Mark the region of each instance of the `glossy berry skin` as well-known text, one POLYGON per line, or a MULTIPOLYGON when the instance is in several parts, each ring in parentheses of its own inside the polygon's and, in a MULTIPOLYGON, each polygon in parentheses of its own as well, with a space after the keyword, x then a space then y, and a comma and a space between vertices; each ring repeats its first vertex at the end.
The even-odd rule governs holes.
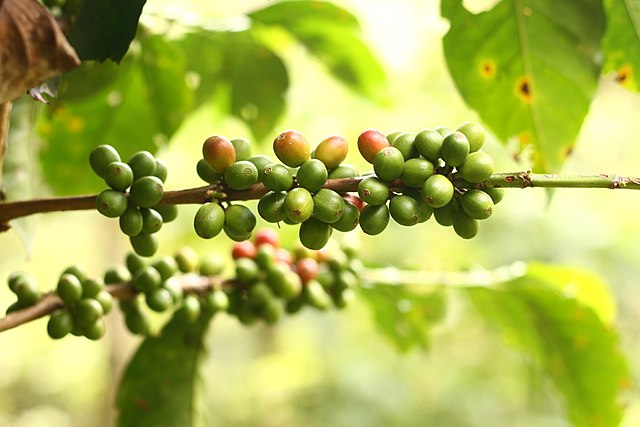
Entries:
POLYGON ((100 303, 103 309, 103 314, 108 314, 112 308, 114 303, 114 299, 112 295, 107 290, 103 289, 96 294, 93 298, 100 303))
POLYGON ((155 157, 150 152, 146 151, 139 151, 133 155, 127 162, 132 170, 134 180, 146 176, 150 176, 154 174, 156 170, 157 165, 155 157))
POLYGON ((374 171, 379 178, 384 181, 390 181, 401 176, 403 172, 405 160, 402 153, 396 147, 390 146, 392 147, 386 147, 379 151, 374 157, 373 165, 374 171))
POLYGON ((143 220, 143 224, 142 233, 147 233, 149 234, 157 232, 160 230, 163 224, 163 219, 161 215, 155 209, 147 208, 140 209, 143 220))
POLYGON ((210 314, 214 314, 218 312, 223 312, 228 310, 229 304, 229 300, 228 295, 224 292, 220 290, 212 290, 204 294, 202 300, 202 308, 210 314))
POLYGON ((250 141, 244 138, 235 138, 230 140, 230 141, 234 148, 236 156, 236 161, 242 161, 246 160, 250 158, 252 153, 252 149, 250 141))
POLYGON ((83 335, 87 338, 91 340, 97 340, 101 338, 105 335, 106 331, 106 325, 104 319, 100 318, 91 324, 83 327, 83 335))
POLYGON ((313 216, 323 222, 330 224, 337 222, 342 217, 345 205, 344 199, 336 192, 329 189, 323 188, 313 196, 313 201, 314 205, 313 212, 313 216))
POLYGON ((163 184, 161 180, 154 176, 145 176, 135 180, 130 188, 129 193, 130 200, 139 207, 144 208, 149 208, 154 206, 163 198, 163 184))
POLYGON ((205 276, 213 276, 221 274, 224 269, 225 265, 225 260, 222 255, 216 253, 212 253, 204 256, 200 259, 198 270, 199 274, 205 276))
POLYGON ((157 269, 151 266, 146 266, 135 273, 132 278, 132 284, 134 288, 138 291, 143 292, 149 292, 160 287, 162 281, 162 277, 157 269))
POLYGON ((502 188, 489 187, 483 189, 491 198, 493 200, 494 204, 497 204, 503 199, 505 190, 502 188))
POLYGON ((486 133, 484 128, 479 123, 471 122, 465 122, 456 129, 467 137, 470 145, 470 152, 475 152, 479 150, 483 145, 485 141, 486 133))
POLYGON ((471 183, 480 183, 490 178, 494 171, 495 166, 492 157, 483 151, 477 151, 469 154, 463 164, 458 168, 461 175, 464 180, 471 183))
POLYGON ((421 188, 423 200, 433 208, 438 208, 446 205, 452 199, 454 192, 454 187, 450 180, 445 175, 436 174, 427 179, 421 188))
POLYGON ((420 219, 420 215, 418 202, 413 198, 407 195, 397 195, 392 198, 389 203, 389 212, 392 218, 399 224, 405 226, 412 226, 418 223, 420 219))
POLYGON ((82 298, 94 298, 98 293, 104 289, 104 283, 98 280, 91 278, 85 278, 81 281, 82 291, 82 298))
POLYGON ((223 174, 230 166, 236 162, 236 153, 233 144, 226 138, 222 136, 211 136, 204 141, 202 150, 205 161, 211 166, 213 170, 221 174, 223 174))
POLYGON ((352 165, 346 164, 342 164, 331 170, 329 170, 328 179, 335 179, 355 177, 359 175, 358 170, 352 165))
POLYGON ((321 189, 328 177, 328 172, 326 166, 320 160, 314 159, 310 159, 303 163, 298 170, 296 176, 299 186, 305 188, 311 192, 314 193, 321 189))
POLYGON ((307 189, 300 187, 298 187, 287 193, 284 203, 284 208, 288 218, 295 223, 300 223, 305 221, 310 218, 313 213, 314 206, 312 194, 307 189))
POLYGON ((102 305, 96 300, 92 298, 84 298, 76 305, 73 311, 73 316, 75 323, 82 327, 89 326, 102 317, 104 313, 102 305))
POLYGON ((222 230, 224 225, 225 215, 224 211, 218 203, 214 202, 204 204, 199 208, 194 217, 194 228, 198 236, 204 239, 210 239, 218 235, 222 230))
POLYGON ((367 162, 372 163, 376 154, 382 149, 390 146, 389 142, 384 134, 374 129, 368 129, 360 134, 357 141, 358 149, 363 157, 367 162))
POLYGON ((310 280, 304 288, 304 298, 307 304, 315 308, 320 310, 324 310, 328 308, 331 303, 331 299, 322 286, 319 282, 315 280, 310 280))
POLYGON ((228 207, 225 212, 224 219, 224 229, 237 237, 242 237, 248 234, 249 236, 255 227, 257 222, 256 218, 252 211, 244 205, 235 204, 228 207))
POLYGON ((130 187, 133 182, 133 172, 131 168, 127 163, 121 162, 110 162, 105 168, 103 178, 108 186, 113 189, 121 192, 130 187))
POLYGON ((416 135, 414 142, 417 151, 426 159, 436 164, 440 156, 440 152, 444 138, 442 134, 432 129, 424 129, 416 135))
POLYGON ((360 215, 360 226, 364 233, 370 235, 376 235, 382 233, 387 226, 388 225, 390 216, 388 208, 386 204, 382 204, 377 206, 369 205, 364 207, 360 215))
POLYGON ((53 339, 60 339, 67 335, 72 331, 73 327, 73 318, 67 309, 58 309, 52 313, 47 324, 47 332, 49 336, 53 339))
POLYGON ((259 180, 261 181, 263 177, 263 170, 267 165, 274 164, 273 159, 267 156, 263 155, 256 155, 246 159, 249 161, 253 163, 256 167, 259 173, 259 180))
POLYGON ((350 202, 345 199, 343 213, 339 220, 331 224, 333 228, 337 230, 342 232, 346 232, 351 231, 356 228, 359 222, 360 211, 358 207, 354 204, 350 202))
POLYGON ((434 165, 429 161, 422 158, 413 158, 408 160, 404 164, 404 169, 401 178, 403 182, 406 185, 413 188, 420 188, 427 179, 434 174, 434 165))
POLYGON ((166 181, 168 174, 168 169, 166 165, 162 160, 158 159, 156 159, 156 167, 155 171, 153 175, 160 179, 163 183, 166 181))
POLYGON ((69 274, 63 274, 59 280, 56 288, 56 292, 65 304, 72 304, 78 302, 82 297, 82 286, 80 281, 75 275, 69 274))
POLYGON ((205 159, 200 159, 196 166, 196 171, 199 177, 204 181, 210 184, 215 184, 221 180, 222 174, 214 170, 205 159))
POLYGON ((276 137, 273 143, 273 151, 281 162, 287 166, 292 167, 297 167, 301 165, 310 158, 310 147, 306 139, 300 132, 293 130, 282 132, 278 137, 276 137))
POLYGON ((143 216, 139 208, 132 206, 128 206, 124 213, 119 217, 119 225, 121 230, 124 234, 129 236, 133 236, 137 235, 141 233, 143 228, 143 216))
POLYGON ((299 232, 299 238, 302 245, 309 249, 318 250, 324 247, 327 243, 332 233, 333 229, 330 225, 312 217, 301 224, 299 232))
POLYGON ((436 221, 439 224, 443 226, 452 226, 455 215, 460 208, 457 200, 454 197, 449 203, 444 206, 433 210, 433 214, 436 221))
POLYGON ((198 263, 198 254, 191 248, 186 246, 179 249, 174 255, 178 268, 179 272, 186 273, 193 272, 196 270, 198 263))
POLYGON ((265 187, 272 191, 278 191, 289 190, 293 184, 293 177, 289 169, 285 166, 281 164, 269 164, 262 169, 261 180, 265 187))
POLYGON ((246 160, 244 161, 239 161, 230 166, 224 173, 225 181, 228 187, 234 190, 245 190, 258 181, 258 171, 254 164, 246 160))
POLYGON ((171 294, 167 289, 163 288, 157 288, 145 294, 145 300, 148 307, 152 310, 158 312, 162 312, 167 310, 171 306, 173 302, 173 298, 171 294))
POLYGON ((351 194, 347 194, 343 196, 343 199, 347 202, 352 204, 356 206, 360 213, 365 205, 365 202, 358 196, 351 194))
POLYGON ((460 202, 461 206, 465 213, 471 217, 471 218, 479 220, 486 219, 491 216, 493 212, 494 204, 490 196, 482 190, 473 189, 469 190, 461 197, 460 202))
POLYGON ((128 204, 127 198, 125 194, 121 192, 113 190, 104 190, 96 197, 96 207, 99 213, 109 218, 113 218, 118 217, 124 213, 127 208, 128 204))
POLYGON ((446 136, 443 141, 441 149, 440 156, 443 159, 447 165, 455 167, 462 165, 465 161, 470 151, 470 145, 465 135, 455 130, 454 132, 446 136))
POLYGON ((377 177, 367 177, 360 182, 358 186, 358 194, 361 200, 362 200, 369 205, 377 206, 386 203, 389 193, 389 186, 377 177))
POLYGON ((404 160, 408 160, 420 156, 415 145, 415 134, 408 133, 404 133, 397 136, 391 144, 395 148, 399 150, 402 154, 404 160))
POLYGON ((348 142, 343 137, 334 135, 326 138, 315 148, 315 158, 323 162, 327 169, 330 170, 335 168, 341 164, 346 158, 348 151, 348 142))
POLYGON ((118 162, 122 160, 118 152, 113 146, 104 144, 106 145, 100 145, 92 150, 89 157, 90 166, 97 175, 102 178, 104 176, 104 172, 107 165, 112 162, 118 162))
POLYGON ((154 206, 154 210, 156 210, 161 216, 164 223, 168 223, 176 219, 178 215, 178 208, 176 205, 172 205, 166 204, 168 205, 158 205, 154 206))
POLYGON ((456 234, 464 239, 470 239, 476 236, 478 232, 478 221, 470 217, 461 209, 459 209, 454 216, 453 221, 453 227, 456 234))
POLYGON ((283 191, 275 192, 276 191, 271 191, 260 198, 260 199, 257 205, 257 209, 260 216, 266 221, 270 223, 277 223, 287 218, 287 215, 284 208, 284 204, 287 193, 283 191))
POLYGON ((129 237, 132 247, 137 254, 141 256, 148 257, 153 256, 156 252, 158 248, 159 244, 156 234, 147 234, 141 233, 137 235, 129 237))
POLYGON ((201 313, 201 306, 199 301, 197 297, 193 294, 187 294, 183 300, 182 305, 178 311, 177 315, 181 316, 186 322, 192 323, 197 320, 201 313))

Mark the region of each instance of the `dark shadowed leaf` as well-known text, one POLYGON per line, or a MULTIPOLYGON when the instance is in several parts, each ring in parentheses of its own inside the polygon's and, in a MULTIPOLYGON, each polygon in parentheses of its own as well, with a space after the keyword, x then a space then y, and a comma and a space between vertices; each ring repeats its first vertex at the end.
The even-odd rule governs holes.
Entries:
POLYGON ((617 335, 608 323, 611 319, 602 319, 597 313, 607 314, 607 310, 592 296, 602 292, 602 284, 590 274, 574 269, 534 265, 528 274, 493 288, 469 288, 464 291, 470 298, 483 316, 499 329, 507 342, 527 353, 535 362, 540 364, 564 398, 568 415, 575 426, 616 426, 623 414, 618 400, 621 391, 628 387, 630 382, 628 367, 622 354, 617 335))
POLYGON ((370 287, 362 288, 360 293, 369 304, 378 330, 402 352, 416 348, 429 349, 429 332, 431 327, 442 319, 445 309, 444 293, 440 289, 427 294, 413 292, 401 286, 378 284, 370 287))
POLYGON ((613 73, 617 82, 626 87, 636 91, 640 91, 640 0, 604 0, 607 17, 607 28, 603 41, 603 48, 605 57, 603 73, 613 73))
POLYGON ((134 39, 138 26, 138 21, 146 0, 92 0, 83 2, 75 22, 69 33, 69 40, 82 60, 94 60, 103 61, 110 59, 119 63, 129 48, 130 43, 134 39))
POLYGON ((456 85, 468 105, 477 111, 482 119, 503 142, 515 137, 522 147, 532 145, 535 172, 558 171, 570 152, 593 97, 600 71, 596 59, 604 26, 604 15, 601 0, 581 0, 562 2, 551 0, 534 0, 524 4, 516 0, 502 0, 489 11, 473 15, 464 8, 462 0, 442 0, 442 15, 450 20, 451 26, 443 41, 447 64, 456 85))
POLYGON ((116 401, 119 412, 118 427, 192 427, 202 425, 200 395, 201 379, 199 373, 200 364, 206 353, 203 340, 210 319, 201 318, 194 324, 186 324, 181 317, 177 316, 165 326, 160 335, 146 338, 133 356, 123 375, 119 388, 116 401))

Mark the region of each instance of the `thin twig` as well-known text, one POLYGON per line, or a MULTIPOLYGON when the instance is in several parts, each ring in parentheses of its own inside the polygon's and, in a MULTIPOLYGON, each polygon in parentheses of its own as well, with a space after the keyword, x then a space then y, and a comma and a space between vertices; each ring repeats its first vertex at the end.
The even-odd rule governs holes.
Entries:
MULTIPOLYGON (((6 103, 0 104, 0 193, 2 193, 3 173, 4 158, 8 145, 8 139, 10 115, 12 103, 10 101, 6 103)), ((4 198, 0 197, 0 201, 4 198)))

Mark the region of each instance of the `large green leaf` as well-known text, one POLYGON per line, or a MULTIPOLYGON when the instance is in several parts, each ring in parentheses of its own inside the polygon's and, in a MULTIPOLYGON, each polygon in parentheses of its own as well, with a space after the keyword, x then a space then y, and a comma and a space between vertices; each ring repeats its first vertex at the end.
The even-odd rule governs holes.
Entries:
POLYGON ((640 90, 640 0, 604 0, 607 16, 607 28, 603 41, 603 48, 605 56, 603 71, 605 73, 614 72, 618 82, 629 89, 640 90))
POLYGON ((402 286, 379 284, 361 288, 360 293, 369 304, 378 330, 402 352, 417 348, 429 349, 429 328, 443 318, 445 309, 444 293, 441 289, 428 293, 416 293, 402 286))
POLYGON ((571 151, 597 85, 599 70, 596 60, 604 27, 604 12, 600 0, 557 1, 553 0, 502 0, 491 10, 474 15, 464 8, 462 0, 442 0, 442 16, 450 20, 451 26, 443 41, 447 64, 456 85, 468 105, 477 111, 482 119, 503 142, 515 137, 523 147, 532 143, 533 149, 534 170, 540 172, 557 171, 571 151))
POLYGON ((85 0, 82 4, 77 17, 68 35, 69 40, 82 60, 94 60, 103 61, 111 59, 117 62, 121 61, 135 36, 139 18, 146 0, 85 0))
POLYGON ((569 418, 577 426, 616 426, 622 415, 622 410, 617 399, 621 391, 630 384, 629 371, 621 350, 615 330, 605 324, 595 311, 580 300, 567 295, 567 289, 600 286, 593 283, 583 285, 575 283, 579 276, 565 273, 558 274, 558 268, 536 265, 531 273, 494 288, 471 288, 464 290, 483 315, 501 330, 506 340, 532 356, 541 366, 564 397, 569 418))
POLYGON ((314 55, 327 66, 330 72, 354 91, 378 101, 386 101, 388 97, 385 73, 383 67, 361 37, 358 21, 351 13, 333 4, 320 1, 285 1, 256 11, 248 15, 256 22, 282 27, 307 48, 310 53, 314 55))
POLYGON ((181 316, 177 316, 165 326, 160 335, 146 338, 136 352, 123 375, 117 395, 117 405, 119 412, 118 427, 192 427, 202 425, 200 400, 201 382, 199 368, 205 354, 203 340, 210 319, 201 318, 194 324, 187 324, 181 316))
POLYGON ((51 112, 40 127, 49 140, 42 152, 43 170, 47 182, 55 192, 67 194, 94 192, 105 186, 97 177, 78 180, 78 169, 84 167, 89 177, 88 156, 92 149, 99 144, 110 144, 117 148, 125 161, 135 152, 141 150, 156 151, 159 142, 165 142, 177 129, 194 104, 194 92, 185 81, 186 61, 181 51, 158 36, 141 37, 141 53, 127 58, 117 69, 118 75, 116 79, 110 77, 113 65, 102 64, 106 69, 100 74, 103 78, 95 93, 90 94, 86 88, 91 72, 70 73, 64 85, 69 92, 63 89, 51 112), (76 88, 76 80, 81 88, 76 88))
POLYGON ((199 83, 196 91, 198 103, 214 99, 222 105, 223 109, 245 122, 256 137, 261 138, 267 135, 273 128, 283 112, 285 105, 285 94, 289 84, 287 70, 281 59, 271 50, 257 42, 250 31, 224 32, 199 31, 188 35, 179 43, 189 59, 188 70, 197 74, 199 83), (206 55, 201 54, 206 51, 206 55))

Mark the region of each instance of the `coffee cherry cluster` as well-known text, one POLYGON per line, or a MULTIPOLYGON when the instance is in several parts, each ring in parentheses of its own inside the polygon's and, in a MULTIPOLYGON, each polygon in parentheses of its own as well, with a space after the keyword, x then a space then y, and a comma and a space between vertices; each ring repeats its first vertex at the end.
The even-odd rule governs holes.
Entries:
POLYGON ((119 217, 120 228, 125 235, 129 236, 132 247, 137 254, 148 257, 153 255, 158 249, 158 240, 155 234, 162 226, 164 222, 169 222, 177 218, 177 207, 173 205, 157 206, 163 196, 163 186, 167 176, 167 167, 161 160, 157 159, 148 151, 141 151, 134 154, 126 163, 122 161, 118 151, 110 145, 100 145, 91 152, 89 160, 93 170, 110 187, 97 195, 96 208, 103 215, 110 218, 119 217))
MULTIPOLYGON (((260 198, 257 208, 259 215, 269 223, 300 224, 299 234, 301 243, 309 249, 318 250, 326 245, 334 229, 346 232, 354 229, 358 225, 359 203, 353 195, 342 194, 324 187, 327 179, 354 177, 359 174, 353 166, 342 164, 347 155, 348 143, 343 137, 331 136, 323 140, 312 153, 305 137, 297 131, 282 132, 273 142, 273 151, 282 163, 277 163, 267 156, 261 155, 251 157, 250 143, 243 139, 229 140, 221 136, 211 136, 203 143, 203 157, 197 165, 198 175, 206 182, 237 191, 245 190, 257 183, 262 183, 268 192, 260 198)), ((224 231, 227 236, 238 242, 248 240, 257 222, 254 213, 244 205, 232 204, 224 209, 217 200, 203 205, 198 211, 194 219, 195 232, 202 238, 212 238, 224 231)))
POLYGON ((17 296, 17 300, 8 307, 6 311, 7 315, 12 312, 23 309, 33 305, 41 299, 42 294, 37 285, 36 281, 29 275, 23 272, 15 272, 10 274, 7 281, 10 290, 17 296))
POLYGON ((112 295, 106 290, 103 282, 88 277, 80 268, 74 266, 67 268, 60 276, 54 291, 62 301, 64 306, 51 313, 47 326, 47 332, 52 339, 60 339, 70 333, 76 336, 83 336, 92 340, 100 339, 105 334, 106 328, 103 316, 110 312, 114 303, 112 295))
POLYGON ((375 130, 364 131, 358 138, 358 148, 365 159, 373 165, 374 173, 360 181, 358 188, 358 195, 366 204, 360 215, 360 226, 366 234, 375 235, 383 232, 391 218, 402 226, 412 226, 426 221, 433 215, 438 223, 444 226, 451 226, 460 237, 467 239, 474 237, 478 231, 478 221, 490 217, 496 204, 502 199, 503 190, 496 188, 476 189, 472 186, 487 180, 494 173, 494 163, 491 157, 481 149, 485 139, 485 132, 480 124, 468 122, 454 130, 443 127, 423 130, 416 134, 397 131, 386 136, 375 130), (465 185, 453 185, 457 181, 465 185))

